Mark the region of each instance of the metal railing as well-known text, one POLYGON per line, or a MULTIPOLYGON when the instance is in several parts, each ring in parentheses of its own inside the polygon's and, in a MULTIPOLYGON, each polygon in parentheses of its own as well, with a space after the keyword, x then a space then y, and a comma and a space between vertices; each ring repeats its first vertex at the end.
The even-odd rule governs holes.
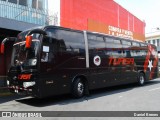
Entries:
POLYGON ((49 16, 48 11, 46 10, 38 10, 33 8, 27 7, 29 6, 24 6, 11 3, 2 1, 0 1, 0 17, 2 17, 15 20, 20 21, 41 25, 47 25, 52 24, 49 21, 52 16, 49 16))

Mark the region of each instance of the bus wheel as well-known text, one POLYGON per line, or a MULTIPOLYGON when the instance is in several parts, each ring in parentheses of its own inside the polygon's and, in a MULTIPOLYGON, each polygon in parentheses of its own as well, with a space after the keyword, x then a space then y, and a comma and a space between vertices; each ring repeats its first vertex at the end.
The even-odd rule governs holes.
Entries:
POLYGON ((143 73, 139 73, 138 80, 138 84, 141 86, 143 86, 145 82, 145 77, 143 73))
POLYGON ((77 78, 73 83, 72 90, 72 94, 75 98, 79 98, 83 96, 84 94, 85 87, 84 82, 80 79, 82 78, 77 78))

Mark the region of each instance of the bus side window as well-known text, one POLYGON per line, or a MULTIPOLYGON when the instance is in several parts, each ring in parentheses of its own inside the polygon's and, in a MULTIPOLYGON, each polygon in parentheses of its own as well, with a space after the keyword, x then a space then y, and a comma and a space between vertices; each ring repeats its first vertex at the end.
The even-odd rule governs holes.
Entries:
POLYGON ((89 50, 89 54, 92 54, 93 56, 96 55, 105 55, 105 41, 102 36, 97 36, 93 34, 88 34, 88 38, 89 50))
POLYGON ((59 48, 58 48, 60 53, 73 55, 75 54, 79 54, 79 55, 83 54, 83 55, 85 54, 84 41, 84 37, 82 32, 73 31, 65 30, 57 30, 57 31, 56 35, 58 40, 58 44, 59 48))
POLYGON ((122 39, 123 52, 124 54, 123 53, 124 57, 131 57, 131 50, 130 52, 131 47, 131 43, 132 42, 128 41, 122 39))
POLYGON ((113 37, 105 37, 106 43, 105 44, 107 49, 105 50, 110 51, 112 57, 117 57, 115 58, 123 57, 123 53, 122 48, 121 40, 113 37))
POLYGON ((66 51, 66 47, 65 43, 63 39, 58 40, 58 44, 57 42, 58 46, 58 50, 61 54, 62 53, 66 51))

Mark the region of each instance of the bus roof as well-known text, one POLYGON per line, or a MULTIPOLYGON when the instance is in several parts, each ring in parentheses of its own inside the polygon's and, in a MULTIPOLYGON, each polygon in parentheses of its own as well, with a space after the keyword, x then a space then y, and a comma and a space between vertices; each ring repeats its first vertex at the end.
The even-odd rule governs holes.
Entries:
POLYGON ((42 29, 43 30, 47 28, 58 28, 67 30, 72 31, 82 32, 85 31, 88 33, 101 35, 111 37, 118 38, 116 39, 130 40, 132 42, 137 42, 147 44, 147 43, 134 39, 132 39, 121 37, 111 35, 103 33, 98 32, 94 32, 85 30, 77 30, 70 28, 61 27, 61 26, 48 25, 46 26, 40 26, 31 28, 24 31, 23 32, 35 29, 39 28, 37 29, 42 29))

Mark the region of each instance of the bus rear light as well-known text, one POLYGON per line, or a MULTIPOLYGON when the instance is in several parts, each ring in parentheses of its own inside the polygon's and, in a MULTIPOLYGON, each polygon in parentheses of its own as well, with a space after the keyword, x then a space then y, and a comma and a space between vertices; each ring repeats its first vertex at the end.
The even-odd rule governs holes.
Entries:
POLYGON ((2 54, 4 54, 4 44, 2 42, 0 52, 2 54))
POLYGON ((32 74, 22 74, 18 76, 18 79, 21 80, 30 80, 32 74))
POLYGON ((27 36, 26 39, 26 48, 29 48, 27 49, 31 48, 32 36, 27 36))

